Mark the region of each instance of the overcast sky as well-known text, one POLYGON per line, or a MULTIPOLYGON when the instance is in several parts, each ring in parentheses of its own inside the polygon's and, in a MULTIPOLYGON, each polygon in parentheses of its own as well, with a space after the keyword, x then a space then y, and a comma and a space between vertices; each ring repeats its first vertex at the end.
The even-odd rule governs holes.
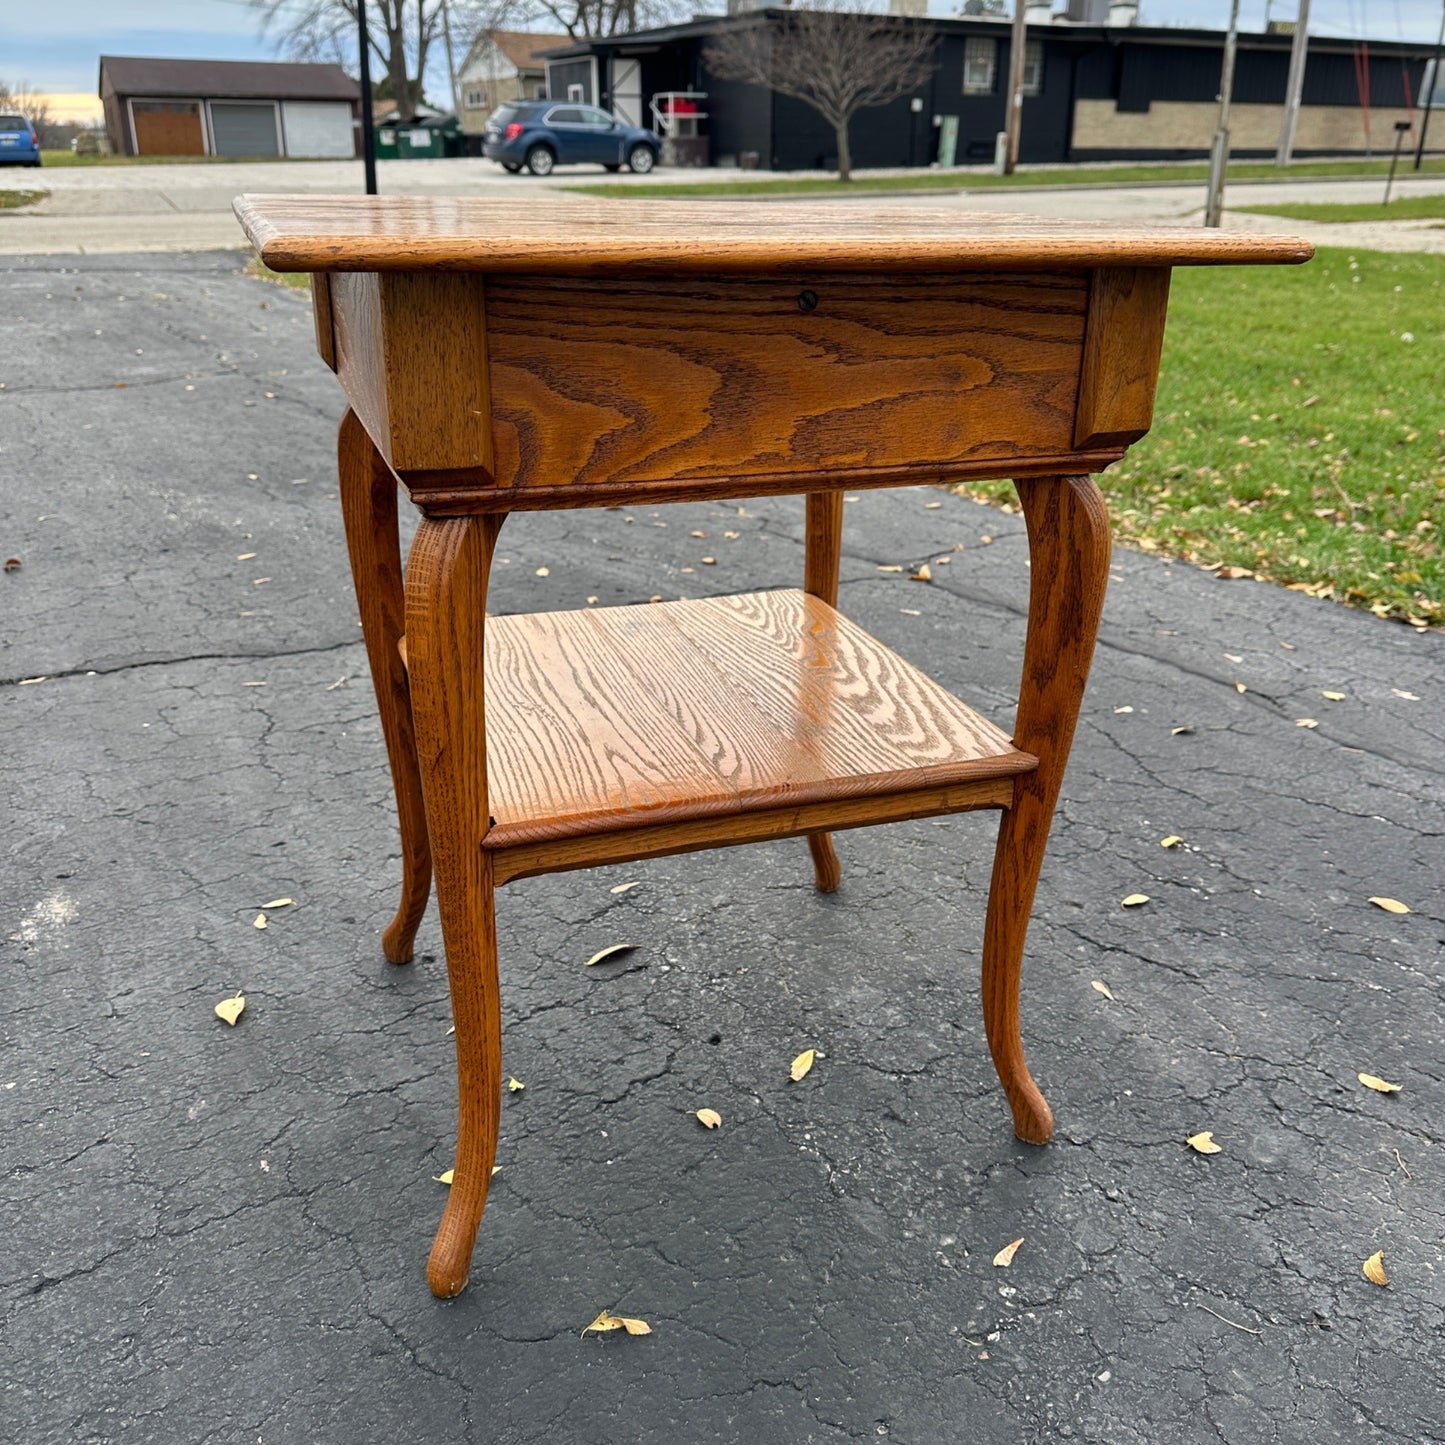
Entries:
MULTIPOLYGON (((216 58, 273 58, 277 53, 274 44, 262 33, 255 11, 242 0, 99 0, 71 0, 52 6, 20 0, 0 0, 0 80, 29 82, 35 90, 75 99, 61 103, 58 109, 88 110, 97 85, 97 58, 100 53, 216 58)), ((1382 39, 1435 40, 1444 0, 1312 0, 1311 33, 1382 39)), ((1142 0, 1141 22, 1149 25, 1180 24, 1224 29, 1230 0, 1142 0)), ((1241 0, 1241 27, 1262 30, 1267 0, 1241 0)), ((445 59, 439 54, 428 78, 433 97, 446 95, 445 59)), ((1272 0, 1271 13, 1277 18, 1292 18, 1297 0, 1272 0)), ((940 16, 958 12, 958 0, 931 0, 930 11, 940 16)), ((696 9, 722 9, 724 5, 700 0, 696 9)))

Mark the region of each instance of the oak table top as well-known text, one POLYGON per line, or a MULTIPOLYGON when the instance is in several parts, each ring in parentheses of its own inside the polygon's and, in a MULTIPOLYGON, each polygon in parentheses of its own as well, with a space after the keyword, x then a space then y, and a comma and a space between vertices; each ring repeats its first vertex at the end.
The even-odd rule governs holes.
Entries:
POLYGON ((772 839, 806 837, 818 890, 837 890, 843 874, 831 834, 844 829, 984 809, 1001 815, 982 948, 981 996, 988 1042, 1020 1139, 1046 1143, 1054 1120, 1023 1059, 1018 984, 1032 902, 1089 670, 1108 575, 1109 526, 1098 474, 1150 429, 1173 266, 1302 263, 1313 249, 1299 238, 1195 229, 1077 224, 938 208, 651 200, 245 196, 235 209, 266 265, 311 273, 318 349, 350 402, 339 436, 340 492, 358 604, 393 777, 402 843, 402 900, 382 942, 390 961, 407 962, 435 878, 455 1023, 460 1113, 453 1180, 427 1272, 433 1292, 450 1297, 465 1285, 498 1139, 502 1049, 494 890, 516 878, 772 839), (956 482, 1012 478, 1029 534, 1030 598, 1017 707, 1011 736, 860 629, 838 611, 845 489, 956 482), (488 616, 486 592, 499 532, 511 512, 805 493, 803 588, 519 616, 488 616), (423 514, 403 572, 396 514, 399 488, 423 514))
POLYGON ((288 195, 241 195, 235 212, 264 263, 279 271, 440 269, 571 274, 628 266, 681 273, 765 272, 802 267, 816 270, 1009 269, 1296 263, 1308 260, 1314 247, 1299 237, 1206 229, 1090 223, 971 212, 956 208, 887 206, 845 201, 818 203, 648 199, 643 192, 636 200, 288 195))

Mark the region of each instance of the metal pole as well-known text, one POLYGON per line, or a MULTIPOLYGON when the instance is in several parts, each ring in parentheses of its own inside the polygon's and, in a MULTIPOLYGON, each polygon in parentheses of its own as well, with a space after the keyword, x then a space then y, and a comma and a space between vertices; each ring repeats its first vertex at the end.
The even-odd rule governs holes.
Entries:
POLYGON ((1226 37, 1221 75, 1219 120, 1211 148, 1210 169, 1204 223, 1208 227, 1219 227, 1222 218, 1224 185, 1229 151, 1229 123, 1238 33, 1239 0, 1232 0, 1229 28, 1226 37))
POLYGON ((1016 0, 1011 36, 1008 108, 1006 119, 1007 142, 1004 169, 1005 175, 1014 173, 1017 163, 1021 136, 1022 90, 1026 43, 1027 0, 1016 0))
POLYGON ((361 123, 366 195, 377 195, 377 188, 369 52, 369 36, 367 24, 365 0, 357 0, 357 11, 359 38, 359 75, 361 91, 361 123))
POLYGON ((1287 82, 1285 108, 1275 165, 1283 167, 1291 163, 1307 57, 1308 36, 1309 0, 1298 0, 1298 14, 1292 43, 1287 82))
POLYGON ((1396 139, 1382 205, 1388 206, 1404 135, 1410 129, 1410 123, 1407 121, 1395 122, 1395 129, 1396 139))
POLYGON ((1442 14, 1441 25, 1435 52, 1431 82, 1426 95, 1424 112, 1414 158, 1413 169, 1420 170, 1422 162, 1434 95, 1441 85, 1442 55, 1445 55, 1445 6, 1442 6, 1442 14))
POLYGON ((453 55, 452 41, 449 20, 449 12, 447 0, 441 0, 441 12, 443 24, 443 32, 455 118, 460 126, 462 120, 462 110, 453 55))

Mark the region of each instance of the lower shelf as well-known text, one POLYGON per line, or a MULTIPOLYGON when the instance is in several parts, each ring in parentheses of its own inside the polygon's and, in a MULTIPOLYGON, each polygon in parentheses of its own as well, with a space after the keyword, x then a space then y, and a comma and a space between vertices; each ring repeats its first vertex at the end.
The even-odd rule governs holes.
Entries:
MULTIPOLYGON (((1001 805, 1007 790, 983 786, 1036 768, 1035 758, 1014 748, 1004 733, 826 604, 796 589, 703 600, 490 618, 486 626, 486 720, 491 826, 484 845, 499 852, 574 840, 570 854, 598 862, 628 850, 584 846, 582 841, 631 830, 682 830, 673 846, 637 846, 630 856, 708 846, 712 831, 733 833, 732 841, 969 807, 1001 805), (790 829, 780 813, 792 809, 798 822, 790 829)), ((518 862, 507 873, 544 871, 518 862)))

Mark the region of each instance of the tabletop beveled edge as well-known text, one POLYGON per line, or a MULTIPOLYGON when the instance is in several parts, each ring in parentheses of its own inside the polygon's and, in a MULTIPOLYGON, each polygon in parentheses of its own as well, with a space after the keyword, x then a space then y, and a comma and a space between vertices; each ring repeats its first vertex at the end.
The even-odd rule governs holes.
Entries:
POLYGON ((264 264, 276 271, 445 270, 579 274, 636 267, 681 273, 753 273, 795 269, 867 271, 1090 269, 1105 266, 1302 264, 1314 254, 1313 243, 1297 236, 1184 228, 1109 226, 980 213, 869 209, 866 218, 842 214, 840 201, 780 208, 776 202, 623 201, 490 203, 480 198, 248 194, 235 198, 233 210, 264 264), (700 223, 721 215, 731 222, 758 220, 757 230, 685 228, 686 218, 700 223), (899 232, 880 235, 879 226, 897 218, 899 232), (598 217, 606 217, 606 230, 586 230, 598 217), (522 217, 520 224, 507 226, 508 213, 522 217))

